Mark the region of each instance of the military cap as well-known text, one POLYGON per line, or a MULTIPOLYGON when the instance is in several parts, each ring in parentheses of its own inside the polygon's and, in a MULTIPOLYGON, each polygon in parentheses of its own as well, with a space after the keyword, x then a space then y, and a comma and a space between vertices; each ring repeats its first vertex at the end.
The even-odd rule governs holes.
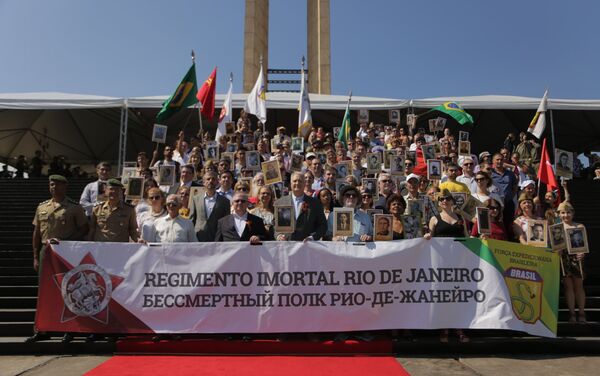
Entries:
POLYGON ((119 187, 123 188, 123 185, 120 180, 113 178, 112 178, 108 180, 107 183, 108 186, 119 187))
POLYGON ((49 181, 53 181, 57 182, 68 183, 67 179, 63 176, 58 174, 54 174, 49 176, 49 181))

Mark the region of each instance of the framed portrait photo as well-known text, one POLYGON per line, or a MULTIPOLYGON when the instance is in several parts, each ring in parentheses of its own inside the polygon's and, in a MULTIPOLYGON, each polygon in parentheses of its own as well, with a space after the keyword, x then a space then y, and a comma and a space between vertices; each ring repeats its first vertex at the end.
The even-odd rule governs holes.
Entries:
POLYGON ((452 197, 453 196, 455 203, 456 208, 460 210, 464 210, 463 209, 467 203, 467 194, 463 192, 451 192, 452 197))
POLYGON ((436 119, 429 119, 428 121, 428 125, 429 131, 433 133, 436 132, 436 119))
POLYGON ((446 125, 447 119, 446 119, 442 117, 437 117, 435 120, 435 132, 443 131, 446 125))
POLYGON ((366 212, 370 219, 373 224, 374 222, 374 215, 377 214, 383 214, 383 210, 381 209, 367 209, 366 212))
POLYGON ((421 145, 421 148, 423 155, 424 160, 436 159, 435 146, 432 144, 423 144, 425 145, 421 145))
POLYGON ((559 223, 549 226, 549 237, 550 245, 551 249, 555 251, 566 250, 567 248, 564 224, 562 223, 559 223))
POLYGON ((381 171, 381 154, 379 153, 367 153, 367 173, 370 174, 380 173, 381 171))
POLYGON ((409 199, 407 203, 407 214, 412 215, 417 215, 421 217, 423 216, 424 212, 424 201, 421 199, 412 199, 414 200, 409 199))
POLYGON ((556 173, 557 175, 568 179, 572 179, 573 177, 574 161, 574 157, 572 152, 567 151, 556 148, 555 153, 556 173))
POLYGON ((275 206, 274 209, 275 213, 274 220, 274 227, 276 232, 285 233, 290 233, 294 232, 295 222, 294 207, 291 205, 287 206, 275 206))
POLYGON ((235 133, 235 129, 236 127, 234 122, 226 122, 225 125, 225 132, 227 136, 230 136, 234 134, 235 133))
POLYGON ((293 137, 292 140, 291 144, 292 148, 292 152, 303 152, 304 150, 304 138, 300 137, 293 137))
POLYGON ((407 114, 406 117, 406 122, 408 127, 411 128, 416 127, 417 117, 415 114, 407 114))
POLYGON ((427 174, 428 180, 441 180, 442 172, 442 161, 440 160, 434 159, 430 159, 428 160, 427 161, 427 174))
POLYGON ((471 145, 470 141, 459 141, 459 143, 458 152, 459 156, 470 156, 471 154, 471 145))
POLYGON ((393 155, 391 156, 390 157, 390 174, 395 176, 399 176, 404 175, 405 171, 405 156, 403 155, 393 155))
POLYGON ((162 186, 171 186, 175 184, 176 177, 176 173, 175 166, 167 165, 162 165, 158 167, 158 184, 162 186))
POLYGON ((219 157, 219 149, 218 145, 207 145, 205 151, 205 159, 207 160, 218 161, 219 157))
POLYGON ((391 157, 397 155, 397 151, 395 150, 384 150, 383 153, 383 162, 385 170, 390 168, 391 157))
POLYGON ((246 161, 246 167, 251 170, 256 171, 260 171, 261 168, 260 163, 261 161, 259 152, 255 151, 246 151, 245 155, 246 161))
POLYGON ((335 168, 337 172, 337 177, 340 178, 344 178, 350 174, 351 174, 351 161, 344 161, 334 165, 335 168))
POLYGON ((421 218, 417 215, 402 215, 401 220, 403 225, 404 237, 406 239, 412 239, 422 237, 422 225, 421 218))
POLYGON ((351 208, 335 208, 333 213, 334 217, 333 222, 333 236, 353 236, 353 226, 354 210, 351 208))
POLYGON ((365 193, 371 194, 374 198, 375 200, 378 196, 378 188, 377 179, 375 178, 363 178, 362 181, 362 186, 365 193))
POLYGON ((389 110, 389 123, 392 124, 400 124, 400 110, 396 109, 394 110, 389 110))
POLYGON ((137 162, 135 161, 127 161, 123 162, 123 168, 137 168, 137 162))
POLYGON ((144 186, 144 177, 129 177, 126 190, 126 200, 138 200, 142 199, 144 186))
POLYGON ((245 148, 246 151, 254 151, 256 148, 254 143, 245 143, 241 145, 245 148))
POLYGON ((232 142, 228 143, 225 150, 229 153, 235 153, 237 151, 238 147, 237 148, 237 143, 230 143, 232 142))
POLYGON ((188 200, 188 206, 186 207, 190 208, 190 205, 195 196, 202 195, 205 191, 206 190, 205 187, 191 186, 190 188, 188 200))
POLYGON ((154 124, 153 128, 152 137, 152 142, 162 143, 166 143, 167 130, 167 126, 158 124, 154 124))
POLYGON ((235 153, 233 152, 223 152, 222 154, 221 152, 221 156, 220 160, 228 160, 231 168, 232 165, 233 167, 233 163, 235 159, 235 153))
POLYGON ((468 220, 472 220, 476 215, 476 209, 479 207, 484 207, 484 204, 482 203, 477 199, 472 196, 468 195, 467 194, 466 201, 466 202, 462 208, 460 214, 468 220))
POLYGON ((369 121, 369 110, 365 109, 359 109, 358 112, 358 116, 357 120, 359 124, 364 123, 368 123, 369 121))
POLYGON ((469 132, 463 131, 459 131, 459 141, 469 141, 469 132))
POLYGON ((262 162, 261 165, 265 180, 265 185, 273 184, 275 183, 282 182, 282 180, 279 162, 278 160, 272 160, 270 161, 262 162))
POLYGON ((527 230, 526 234, 527 244, 538 247, 547 247, 547 220, 526 220, 527 230))
POLYGON ((333 127, 333 133, 334 139, 336 139, 337 141, 341 128, 342 127, 333 127))
POLYGON ((303 167, 304 160, 304 156, 300 154, 294 153, 292 153, 291 158, 291 163, 290 167, 291 171, 301 171, 303 167))
POLYGON ((565 236, 567 243, 567 249, 569 254, 589 253, 588 242, 587 235, 585 227, 581 226, 582 227, 565 228, 565 236))
POLYGON ((491 226, 490 209, 483 207, 477 207, 476 209, 477 223, 479 234, 491 235, 491 226))
POLYGON ((374 227, 374 241, 388 241, 393 240, 393 216, 390 214, 375 214, 373 219, 374 227))
POLYGON ((133 177, 137 177, 138 176, 137 167, 124 167, 122 170, 121 179, 121 183, 125 186, 127 186, 129 179, 133 177))

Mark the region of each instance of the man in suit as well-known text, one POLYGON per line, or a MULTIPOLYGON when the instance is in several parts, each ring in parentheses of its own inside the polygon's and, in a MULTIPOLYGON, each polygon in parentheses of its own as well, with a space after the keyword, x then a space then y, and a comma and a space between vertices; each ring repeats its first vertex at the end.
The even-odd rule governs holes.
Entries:
POLYGON ((210 242, 214 240, 214 234, 216 233, 218 220, 230 214, 230 203, 227 198, 217 194, 216 189, 218 182, 217 174, 213 172, 207 172, 203 178, 205 189, 205 193, 194 196, 189 206, 190 212, 189 217, 194 223, 198 241, 203 242, 210 242))
POLYGON ((174 185, 169 188, 167 195, 173 194, 177 194, 179 190, 182 186, 190 187, 195 186, 199 186, 200 184, 194 180, 195 173, 194 172, 194 166, 187 164, 180 167, 180 179, 179 183, 174 185))
POLYGON ((299 172, 294 172, 291 177, 291 194, 282 197, 275 202, 274 206, 293 206, 296 219, 294 232, 290 234, 276 233, 276 240, 292 240, 296 241, 319 240, 324 236, 327 230, 327 222, 321 202, 318 199, 304 195, 305 181, 303 174, 299 172))
POLYGON ((218 221, 215 241, 250 241, 250 244, 260 244, 261 241, 270 239, 261 218, 247 212, 248 204, 248 194, 241 192, 236 192, 231 201, 233 210, 232 214, 225 216, 218 221))

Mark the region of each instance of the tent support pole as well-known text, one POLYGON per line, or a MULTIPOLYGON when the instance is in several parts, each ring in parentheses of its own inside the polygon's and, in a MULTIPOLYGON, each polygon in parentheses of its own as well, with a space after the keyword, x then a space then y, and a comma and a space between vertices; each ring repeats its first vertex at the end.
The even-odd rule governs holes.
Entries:
POLYGON ((553 165, 555 172, 556 170, 556 159, 555 150, 556 152, 555 135, 553 119, 553 112, 551 108, 549 111, 550 118, 551 134, 553 150, 552 156, 553 154, 553 165))
POLYGON ((128 114, 127 103, 126 100, 121 110, 121 114, 119 134, 119 145, 118 168, 118 176, 122 175, 122 170, 126 156, 126 149, 128 121, 128 114))

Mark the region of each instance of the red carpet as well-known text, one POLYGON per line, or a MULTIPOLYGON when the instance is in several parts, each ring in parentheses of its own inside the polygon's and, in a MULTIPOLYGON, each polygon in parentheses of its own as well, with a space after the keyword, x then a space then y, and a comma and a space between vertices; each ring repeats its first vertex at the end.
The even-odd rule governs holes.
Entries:
POLYGON ((393 357, 291 357, 287 356, 277 357, 254 357, 200 356, 115 356, 86 374, 90 376, 141 375, 204 375, 220 375, 293 376, 342 375, 346 376, 387 375, 409 375, 393 357))
POLYGON ((392 342, 388 340, 378 340, 369 342, 348 340, 342 343, 330 341, 321 342, 299 341, 254 340, 249 342, 239 341, 211 340, 197 340, 163 341, 155 343, 146 339, 141 340, 127 339, 118 342, 116 352, 122 354, 226 354, 245 355, 250 354, 273 355, 284 355, 288 354, 311 355, 354 354, 392 354, 392 342))

